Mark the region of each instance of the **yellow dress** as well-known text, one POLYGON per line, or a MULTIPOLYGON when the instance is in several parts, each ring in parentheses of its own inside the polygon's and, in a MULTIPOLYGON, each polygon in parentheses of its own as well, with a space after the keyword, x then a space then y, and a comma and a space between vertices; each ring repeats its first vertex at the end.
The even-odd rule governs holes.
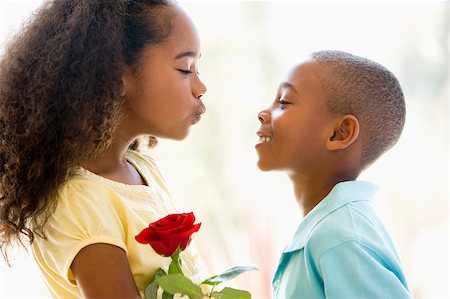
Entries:
MULTIPOLYGON (((81 296, 70 268, 72 261, 82 248, 95 243, 105 243, 117 246, 126 251, 133 277, 142 297, 146 286, 152 278, 156 269, 160 267, 167 268, 171 258, 161 257, 148 245, 144 245, 137 242, 134 237, 150 223, 177 211, 164 181, 153 159, 130 150, 127 154, 127 159, 138 171, 148 185, 129 185, 110 180, 92 173, 81 167, 73 169, 73 176, 57 191, 57 208, 46 224, 45 229, 47 240, 36 236, 32 246, 33 256, 53 297, 58 298, 80 298, 81 296)), ((181 255, 185 274, 197 283, 201 279, 197 256, 192 243, 181 255)))

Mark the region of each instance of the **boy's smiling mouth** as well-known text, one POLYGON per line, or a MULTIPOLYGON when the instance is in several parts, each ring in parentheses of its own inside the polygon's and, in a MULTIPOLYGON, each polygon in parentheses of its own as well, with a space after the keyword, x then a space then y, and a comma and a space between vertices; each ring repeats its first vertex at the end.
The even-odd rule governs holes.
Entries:
POLYGON ((271 141, 271 137, 265 136, 259 136, 259 142, 265 143, 263 142, 269 142, 271 141))
POLYGON ((261 143, 269 142, 273 139, 272 138, 271 136, 268 136, 260 131, 259 130, 256 134, 258 135, 258 142, 261 143))

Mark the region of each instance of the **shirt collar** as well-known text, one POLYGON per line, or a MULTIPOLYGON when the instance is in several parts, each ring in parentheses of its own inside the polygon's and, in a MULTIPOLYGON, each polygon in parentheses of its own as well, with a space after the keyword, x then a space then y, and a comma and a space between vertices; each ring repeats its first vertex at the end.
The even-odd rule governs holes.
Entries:
POLYGON ((371 201, 378 188, 373 183, 362 181, 347 181, 345 182, 341 182, 335 185, 328 195, 308 213, 300 224, 292 240, 284 250, 283 253, 292 252, 303 248, 311 232, 318 223, 329 214, 343 206, 351 202, 360 201, 371 201))

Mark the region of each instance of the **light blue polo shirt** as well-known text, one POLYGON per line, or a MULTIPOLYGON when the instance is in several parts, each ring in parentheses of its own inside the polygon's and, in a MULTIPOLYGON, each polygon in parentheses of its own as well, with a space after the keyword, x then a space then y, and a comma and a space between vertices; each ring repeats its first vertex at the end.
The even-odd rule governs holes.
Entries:
POLYGON ((358 181, 349 181, 336 184, 332 190, 313 210, 308 213, 299 226, 292 240, 284 250, 272 283, 274 299, 309 299, 322 298, 353 299, 389 299, 412 298, 402 267, 391 238, 376 214, 371 200, 376 190, 376 186, 368 182, 358 181))

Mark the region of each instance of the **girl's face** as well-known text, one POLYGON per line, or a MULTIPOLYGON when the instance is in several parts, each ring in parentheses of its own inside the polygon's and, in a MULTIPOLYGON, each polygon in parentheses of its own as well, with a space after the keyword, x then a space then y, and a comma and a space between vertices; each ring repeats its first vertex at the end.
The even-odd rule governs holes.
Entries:
POLYGON ((159 137, 180 140, 187 136, 190 126, 200 121, 201 115, 205 112, 205 108, 200 98, 206 91, 206 87, 199 78, 197 70, 197 64, 200 57, 200 46, 198 34, 193 24, 184 12, 176 8, 169 8, 172 28, 169 38, 164 42, 156 45, 152 45, 144 49, 138 61, 136 71, 127 66, 123 76, 124 88, 126 99, 125 110, 126 114, 123 124, 131 134, 149 134, 159 137))
POLYGON ((269 107, 257 114, 261 123, 257 133, 260 138, 255 147, 259 156, 258 167, 262 170, 282 170, 301 175, 310 174, 314 171, 320 171, 323 158, 326 153, 325 142, 333 133, 335 115, 327 110, 325 101, 326 97, 321 85, 321 78, 326 75, 326 71, 316 60, 309 60, 292 68, 284 77, 278 88, 275 100, 269 107))

